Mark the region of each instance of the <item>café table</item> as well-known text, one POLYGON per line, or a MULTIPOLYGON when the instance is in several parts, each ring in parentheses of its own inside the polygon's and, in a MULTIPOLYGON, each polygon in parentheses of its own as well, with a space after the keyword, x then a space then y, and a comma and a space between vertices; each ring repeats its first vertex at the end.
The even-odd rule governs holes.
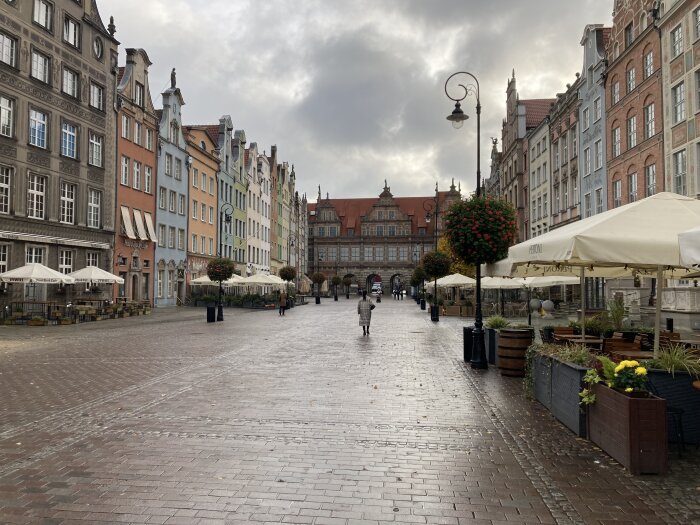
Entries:
POLYGON ((559 335, 556 337, 567 342, 578 344, 584 344, 590 348, 600 350, 603 343, 603 339, 590 336, 574 335, 559 335))
POLYGON ((619 357, 623 359, 640 361, 638 360, 652 359, 654 355, 653 351, 633 350, 614 350, 611 355, 619 357))

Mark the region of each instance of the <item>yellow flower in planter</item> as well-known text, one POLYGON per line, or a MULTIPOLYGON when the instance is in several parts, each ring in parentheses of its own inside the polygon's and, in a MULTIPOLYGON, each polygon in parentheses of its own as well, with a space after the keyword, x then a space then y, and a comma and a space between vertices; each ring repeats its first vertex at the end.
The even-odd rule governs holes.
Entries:
POLYGON ((640 366, 635 369, 635 374, 639 376, 645 376, 647 375, 647 371, 646 368, 640 366))
POLYGON ((626 387, 628 388, 625 388, 625 392, 629 393, 633 391, 634 389, 630 387, 626 387))

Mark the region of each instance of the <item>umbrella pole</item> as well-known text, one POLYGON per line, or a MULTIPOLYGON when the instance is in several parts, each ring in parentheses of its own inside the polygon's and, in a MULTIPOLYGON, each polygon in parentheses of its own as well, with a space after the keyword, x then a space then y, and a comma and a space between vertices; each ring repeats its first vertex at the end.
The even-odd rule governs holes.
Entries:
POLYGON ((581 322, 582 334, 585 340, 586 335, 585 326, 586 313, 585 286, 585 266, 582 266, 581 269, 580 283, 581 305, 582 310, 581 317, 581 322))
POLYGON ((655 309, 655 321, 654 344, 654 358, 658 358, 659 351, 661 312, 661 287, 663 275, 663 268, 659 265, 657 269, 656 284, 655 309))

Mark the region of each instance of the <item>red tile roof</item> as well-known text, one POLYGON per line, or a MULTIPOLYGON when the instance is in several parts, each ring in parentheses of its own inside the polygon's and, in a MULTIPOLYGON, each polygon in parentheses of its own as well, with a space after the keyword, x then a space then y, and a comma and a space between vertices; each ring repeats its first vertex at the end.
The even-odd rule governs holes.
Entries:
POLYGON ((122 79, 124 75, 125 69, 125 67, 119 67, 118 70, 117 83, 119 83, 122 79))
POLYGON ((215 145, 216 143, 217 147, 219 143, 219 125, 187 125, 186 128, 193 129, 205 131, 209 136, 215 145))
POLYGON ((538 126, 547 115, 556 101, 556 99, 530 99, 528 100, 521 100, 520 102, 525 105, 526 111, 526 128, 530 129, 538 126))
MULTIPOLYGON (((377 196, 373 198, 336 199, 322 199, 321 204, 329 203, 333 206, 341 222, 341 235, 347 235, 347 228, 355 228, 357 237, 360 235, 361 217, 369 215, 374 205, 380 200, 377 196)), ((418 234, 418 228, 426 227, 426 235, 433 235, 434 219, 427 224, 425 218, 426 214, 433 206, 434 197, 424 196, 420 197, 393 197, 393 202, 399 206, 400 210, 410 218, 412 234, 418 234)), ((442 210, 448 192, 439 192, 440 204, 442 210)), ((317 209, 319 203, 309 203, 307 207, 309 214, 317 209)), ((312 222, 316 219, 310 219, 312 222)))

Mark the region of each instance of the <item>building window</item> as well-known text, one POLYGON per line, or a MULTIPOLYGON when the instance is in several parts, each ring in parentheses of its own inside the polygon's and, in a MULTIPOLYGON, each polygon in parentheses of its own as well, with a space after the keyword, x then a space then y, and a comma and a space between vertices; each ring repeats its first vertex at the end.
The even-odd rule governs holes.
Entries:
MULTIPOLYGON (((213 224, 214 220, 214 208, 211 206, 209 206, 209 224, 213 224)), ((331 236, 335 236, 335 232, 334 234, 331 236)), ((332 227, 333 229, 336 227, 332 227)))
POLYGON ((621 188, 621 180, 617 180, 612 182, 613 198, 613 209, 622 205, 621 188))
POLYGON ((213 250, 214 250, 213 246, 214 242, 213 238, 210 237, 208 240, 209 240, 209 248, 208 253, 210 256, 213 255, 213 250))
POLYGON ((200 216, 201 222, 206 222, 206 205, 207 204, 203 203, 201 205, 201 211, 200 216))
POLYGON ((592 194, 588 193, 584 195, 584 218, 590 217, 592 213, 591 204, 591 195, 592 194))
POLYGON ((627 144, 628 149, 635 147, 637 143, 636 122, 636 116, 633 116, 627 119, 627 134, 628 146, 627 144))
POLYGON ((628 175, 628 202, 635 202, 637 199, 637 173, 633 173, 628 175))
POLYGON ((164 283, 165 271, 163 270, 159 270, 157 274, 157 297, 160 298, 164 298, 164 283))
POLYGON ((193 200, 192 203, 192 217, 193 219, 197 219, 198 207, 198 202, 197 200, 193 200))
POLYGON ((166 246, 166 229, 165 225, 159 223, 158 228, 158 244, 161 248, 166 246))
POLYGON ((214 194, 214 188, 215 186, 214 181, 214 177, 210 177, 209 180, 209 194, 212 195, 214 194))
POLYGON ((562 211, 564 211, 569 208, 568 190, 568 186, 567 181, 563 181, 561 185, 562 191, 561 207, 562 211))
POLYGON ((583 166, 583 170, 585 175, 590 175, 591 171, 591 160, 590 155, 591 153, 590 148, 585 148, 584 151, 583 166))
POLYGON ((154 131, 151 129, 147 128, 146 133, 146 147, 149 151, 153 151, 154 147, 154 131))
POLYGON ((629 48, 632 44, 633 40, 633 24, 631 21, 624 29, 624 33, 625 49, 629 48))
MULTIPOLYGON (((587 107, 585 108, 584 108, 582 112, 583 130, 587 130, 589 128, 590 122, 590 115, 589 108, 587 107)), ((538 146, 539 148, 539 143, 538 146)))
POLYGON ((203 256, 205 254, 206 248, 206 238, 203 234, 200 238, 200 252, 203 256))
POLYGON ((158 204, 160 209, 166 209, 167 190, 163 187, 160 187, 159 190, 159 204, 158 204))
POLYGON ((145 166, 144 171, 144 191, 149 194, 152 193, 152 167, 148 166, 145 166))
POLYGON ((694 39, 700 38, 700 6, 693 11, 692 15, 693 31, 693 35, 694 39))
POLYGON ((45 201, 46 179, 45 177, 33 174, 29 174, 28 181, 28 196, 27 215, 29 218, 40 219, 44 219, 45 207, 45 201))
POLYGON ((76 48, 80 48, 80 26, 76 21, 69 17, 65 17, 63 31, 63 40, 67 43, 76 48))
POLYGON ((50 58, 47 56, 33 50, 32 52, 31 75, 34 78, 40 81, 48 84, 50 80, 50 58))
POLYGON ((198 252, 197 251, 197 245, 198 237, 196 234, 192 234, 191 239, 191 251, 194 253, 198 252))
POLYGON ((8 251, 9 253, 8 245, 4 244, 0 244, 0 273, 4 273, 4 272, 8 271, 8 251))
POLYGON ((77 127, 71 123, 64 122, 62 125, 61 152, 62 155, 73 159, 77 158, 77 127))
POLYGON ((620 128, 618 127, 612 130, 612 154, 613 158, 619 156, 621 152, 621 137, 620 128))
POLYGON ((563 139, 559 142, 562 144, 562 157, 561 161, 563 165, 567 163, 569 159, 568 154, 568 133, 565 133, 562 138, 563 139))
POLYGON ((181 159, 177 158, 179 159, 175 159, 175 179, 178 180, 182 180, 182 163, 181 159))
POLYGON ((193 167, 192 174, 192 186, 196 188, 198 188, 199 184, 199 173, 198 169, 194 168, 193 167))
POLYGON ((173 158, 171 154, 166 154, 165 157, 165 174, 168 176, 172 176, 172 164, 173 158))
POLYGON ((685 196, 687 192, 686 179, 686 149, 673 154, 673 168, 674 188, 674 192, 685 196))
POLYGON ((643 108, 644 116, 644 127, 645 139, 652 137, 655 133, 655 112, 654 103, 651 103, 643 108))
POLYGON ((98 190, 90 189, 88 191, 88 215, 87 226, 90 228, 101 228, 101 194, 98 190))
POLYGON ((636 83, 636 77, 635 68, 630 68, 626 73, 626 77, 627 93, 629 93, 633 90, 634 90, 636 83))
POLYGON ((133 178, 132 182, 133 186, 133 189, 137 190, 141 190, 142 181, 141 176, 141 163, 137 161, 133 161, 133 178))
POLYGON ((45 248, 36 246, 26 246, 26 264, 37 263, 44 264, 45 256, 45 248))
POLYGON ((654 163, 645 167, 645 179, 646 195, 647 197, 656 194, 656 167, 654 163))
POLYGON ((559 146, 559 142, 555 143, 553 147, 554 153, 554 169, 557 170, 559 169, 560 161, 559 146))
POLYGON ((134 142, 137 144, 141 145, 142 143, 142 132, 143 128, 142 123, 138 122, 134 122, 134 142))
POLYGON ((64 249, 59 250, 59 259, 58 270, 60 273, 67 274, 71 273, 73 270, 73 251, 64 249))
POLYGON ((601 119, 602 113, 602 109, 601 98, 599 97, 594 100, 593 109, 594 107, 594 122, 596 122, 601 119))
POLYGON ((92 132, 89 132, 89 164, 98 167, 102 167, 103 163, 103 137, 92 132))
POLYGON ((14 100, 8 98, 0 95, 0 135, 11 137, 13 136, 14 118, 14 100))
POLYGON ((48 117, 46 113, 34 110, 30 110, 30 139, 29 141, 31 145, 45 149, 47 146, 47 125, 48 117))
POLYGON ((175 192, 171 190, 169 191, 168 204, 168 210, 173 213, 176 213, 176 192, 175 192))
POLYGON ((100 110, 104 110, 104 88, 101 86, 91 81, 90 88, 90 106, 96 109, 100 110))
POLYGON ((599 188, 595 190, 596 211, 596 215, 603 212, 603 203, 602 190, 603 189, 599 188))
POLYGON ((181 250, 185 250, 185 230, 183 229, 178 229, 178 249, 181 250))
POLYGON ((60 205, 60 222, 66 224, 74 224, 75 220, 75 199, 76 185, 65 182, 61 182, 60 205))
POLYGON ((168 248, 174 249, 175 248, 176 236, 176 228, 172 226, 168 227, 168 248))
POLYGON ((653 51, 650 51, 644 55, 643 62, 643 70, 645 79, 649 77, 653 74, 653 51))
POLYGON ((682 25, 679 25, 672 29, 670 33, 671 53, 672 58, 679 56, 683 51, 683 40, 682 25))
POLYGON ((612 84, 611 89, 611 94, 612 104, 615 104, 619 102, 620 96, 619 82, 616 81, 612 84))
POLYGON ((145 92, 144 85, 136 81, 135 86, 135 94, 134 101, 137 106, 143 108, 145 103, 145 92))
POLYGON ((121 167, 121 174, 120 183, 128 187, 129 183, 130 160, 127 156, 122 156, 121 167))
POLYGON ((10 208, 10 186, 11 168, 4 166, 0 166, 0 214, 9 214, 10 208))
POLYGON ((673 125, 686 119, 685 100, 685 89, 684 82, 680 82, 678 85, 672 88, 672 105, 673 111, 672 115, 673 125))
POLYGON ((185 195, 179 194, 178 197, 178 213, 181 215, 185 215, 186 204, 186 200, 185 195))
POLYGON ((121 123, 122 127, 121 132, 121 137, 128 140, 130 137, 130 131, 131 123, 130 118, 126 115, 122 115, 121 123))
POLYGON ((0 31, 0 61, 12 67, 16 67, 16 56, 17 44, 15 39, 0 31))
POLYGON ((88 266, 94 266, 99 267, 99 252, 89 251, 87 252, 86 253, 86 261, 88 266))
POLYGON ((52 27, 53 9, 53 5, 45 0, 34 0, 34 6, 33 21, 46 29, 50 31, 52 27))

